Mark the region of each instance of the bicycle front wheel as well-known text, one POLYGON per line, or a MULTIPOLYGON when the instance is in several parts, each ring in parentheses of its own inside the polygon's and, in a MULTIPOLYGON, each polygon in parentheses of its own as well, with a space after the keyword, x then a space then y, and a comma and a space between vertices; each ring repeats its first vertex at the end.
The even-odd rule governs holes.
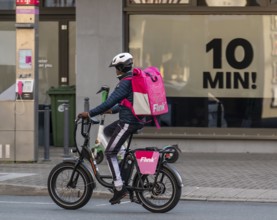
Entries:
POLYGON ((61 207, 67 209, 77 209, 82 207, 87 204, 91 197, 93 190, 93 186, 88 175, 80 165, 75 171, 75 173, 71 181, 72 174, 74 170, 75 164, 71 163, 63 162, 54 167, 51 171, 48 178, 48 191, 51 197, 56 204, 61 207))
POLYGON ((157 174, 151 175, 143 175, 140 182, 139 178, 136 179, 135 186, 144 189, 141 191, 136 191, 136 195, 140 202, 142 203, 143 207, 152 212, 161 213, 167 212, 174 208, 180 200, 181 194, 181 187, 179 186, 175 176, 171 172, 170 170, 165 167, 162 167, 158 175, 157 174), (155 182, 155 178, 158 180, 155 182))

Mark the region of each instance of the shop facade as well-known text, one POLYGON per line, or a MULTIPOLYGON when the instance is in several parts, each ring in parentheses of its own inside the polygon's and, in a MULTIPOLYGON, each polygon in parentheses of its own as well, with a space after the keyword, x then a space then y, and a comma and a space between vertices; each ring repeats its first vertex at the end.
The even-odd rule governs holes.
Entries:
POLYGON ((95 94, 98 83, 112 85, 117 82, 113 77, 113 72, 107 67, 112 56, 123 50, 131 52, 135 58, 135 65, 141 67, 152 65, 159 67, 164 77, 170 109, 169 113, 160 118, 162 128, 158 130, 151 126, 144 129, 143 133, 139 135, 141 143, 147 139, 147 143, 159 144, 177 142, 187 151, 228 152, 275 152, 276 130, 275 75, 275 35, 276 1, 270 1, 166 1, 117 1, 84 1, 77 4, 77 21, 84 27, 77 27, 77 61, 77 74, 82 85, 77 93, 79 97, 79 106, 82 106, 82 99, 93 90, 90 97, 98 103, 99 99, 95 94), (98 18, 98 22, 86 20, 89 14, 93 14, 98 18), (87 67, 86 63, 90 63, 91 67, 87 67))
MULTIPOLYGON (((150 123, 136 139, 136 144, 150 143, 157 144, 178 143, 184 151, 211 152, 277 152, 276 144, 277 132, 277 1, 271 0, 171 0, 103 0, 49 1, 41 1, 39 33, 39 105, 49 104, 50 100, 46 93, 51 86, 66 85, 76 85, 76 112, 83 111, 85 98, 89 96, 91 108, 101 102, 100 98, 96 93, 101 85, 108 85, 113 89, 117 82, 114 71, 108 67, 113 56, 122 51, 128 51, 134 55, 135 66, 142 67, 152 65, 157 66, 164 77, 170 112, 160 118, 161 129, 157 130, 150 123)), ((6 0, 0 18, 0 36, 5 51, 13 51, 14 8, 10 1, 6 0)), ((15 60, 12 53, 4 53, 1 48, 0 62, 1 78, 6 79, 0 82, 0 97, 13 83, 13 67, 15 60)), ((114 120, 117 116, 108 116, 107 122, 114 120)))
MULTIPOLYGON (((47 90, 51 87, 56 87, 60 85, 75 85, 76 83, 75 65, 76 55, 76 22, 75 1, 70 0, 64 1, 48 0, 50 1, 40 1, 39 13, 39 92, 39 104, 41 105, 50 104, 50 100, 47 94, 47 90)), ((0 36, 1 40, 0 65, 0 76, 3 80, 0 84, 0 98, 5 99, 11 96, 8 92, 10 87, 15 83, 15 64, 16 60, 15 45, 16 30, 15 26, 16 10, 15 0, 3 0, 0 4, 0 36)))

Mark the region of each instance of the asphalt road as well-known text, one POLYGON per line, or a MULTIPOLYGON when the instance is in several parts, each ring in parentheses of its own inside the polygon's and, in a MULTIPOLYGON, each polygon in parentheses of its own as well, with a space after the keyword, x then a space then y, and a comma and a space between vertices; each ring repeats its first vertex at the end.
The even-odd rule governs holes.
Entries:
POLYGON ((90 219, 115 220, 130 219, 134 220, 137 219, 141 220, 152 219, 166 220, 170 219, 175 220, 244 220, 276 220, 277 212, 276 204, 272 203, 257 203, 235 202, 214 202, 192 201, 180 201, 179 203, 174 209, 167 213, 162 214, 152 213, 146 210, 138 204, 131 203, 127 200, 123 201, 120 205, 110 205, 106 199, 93 199, 84 207, 78 210, 65 210, 59 207, 47 196, 0 196, 0 220, 63 220, 90 219))

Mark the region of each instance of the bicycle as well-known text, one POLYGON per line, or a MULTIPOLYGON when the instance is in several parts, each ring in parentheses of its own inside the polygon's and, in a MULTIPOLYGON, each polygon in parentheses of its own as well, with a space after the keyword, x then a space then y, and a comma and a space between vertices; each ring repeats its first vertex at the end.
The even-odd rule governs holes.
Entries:
MULTIPOLYGON (((162 213, 170 211, 176 206, 180 199, 183 185, 181 176, 175 168, 164 159, 164 155, 167 151, 153 147, 140 148, 132 150, 130 147, 133 134, 131 134, 128 141, 125 155, 120 164, 121 174, 125 185, 129 192, 130 201, 140 204, 146 209, 152 212, 158 213, 162 213)), ((112 175, 102 175, 97 164, 93 153, 88 146, 90 137, 90 129, 93 124, 98 124, 99 121, 92 119, 76 119, 74 132, 75 146, 73 150, 77 155, 75 158, 68 158, 54 167, 51 171, 48 178, 48 192, 53 201, 59 206, 65 209, 78 209, 86 205, 91 198, 97 182, 112 191, 113 187, 112 179, 112 175), (80 125, 81 134, 84 139, 83 145, 77 146, 76 134, 80 125)))
MULTIPOLYGON (((94 144, 91 149, 93 151, 97 164, 100 164, 104 159, 104 153, 107 146, 108 141, 103 133, 105 120, 105 114, 101 114, 100 122, 98 128, 97 137, 94 144)), ((164 156, 168 163, 175 163, 178 159, 181 152, 181 151, 176 143, 172 145, 167 145, 162 148, 168 152, 164 154, 164 156)), ((102 86, 100 90, 96 93, 98 94, 101 93, 102 97, 102 102, 105 102, 108 97, 109 93, 109 87, 107 86, 102 86)), ((125 150, 125 146, 122 146, 121 151, 118 155, 118 159, 121 160, 125 150)))

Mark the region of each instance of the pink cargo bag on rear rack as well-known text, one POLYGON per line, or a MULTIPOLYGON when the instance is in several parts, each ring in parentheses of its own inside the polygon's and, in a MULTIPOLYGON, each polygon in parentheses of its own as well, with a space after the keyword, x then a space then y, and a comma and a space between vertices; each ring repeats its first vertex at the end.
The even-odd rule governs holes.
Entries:
POLYGON ((135 154, 140 171, 141 174, 154 174, 156 171, 157 166, 159 158, 159 152, 155 151, 154 151, 138 150, 140 151, 136 151, 135 154))

